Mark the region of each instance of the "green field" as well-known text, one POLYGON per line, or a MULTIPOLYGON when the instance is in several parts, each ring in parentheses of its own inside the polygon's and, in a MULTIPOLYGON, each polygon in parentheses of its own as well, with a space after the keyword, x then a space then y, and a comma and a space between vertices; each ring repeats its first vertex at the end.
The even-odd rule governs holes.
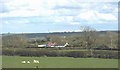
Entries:
POLYGON ((3 56, 3 60, 2 64, 3 62, 2 67, 5 68, 35 68, 37 66, 40 68, 117 68, 118 66, 118 60, 116 59, 106 59, 90 58, 80 58, 64 57, 28 57, 12 56, 3 56), (24 61, 28 61, 28 60, 32 63, 27 64, 29 63, 24 64, 20 62, 24 61), (40 62, 38 63, 33 63, 33 60, 37 60, 40 62))

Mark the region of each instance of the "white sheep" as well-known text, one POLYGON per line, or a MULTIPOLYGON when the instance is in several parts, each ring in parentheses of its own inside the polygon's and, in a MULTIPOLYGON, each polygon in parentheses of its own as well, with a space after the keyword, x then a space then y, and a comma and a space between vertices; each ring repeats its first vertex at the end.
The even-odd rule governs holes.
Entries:
POLYGON ((33 60, 33 63, 39 63, 39 61, 37 60, 33 60))

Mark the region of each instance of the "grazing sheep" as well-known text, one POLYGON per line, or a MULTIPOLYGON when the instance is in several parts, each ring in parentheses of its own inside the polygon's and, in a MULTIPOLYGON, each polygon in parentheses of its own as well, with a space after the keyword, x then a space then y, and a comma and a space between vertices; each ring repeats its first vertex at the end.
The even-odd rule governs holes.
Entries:
POLYGON ((39 61, 37 60, 33 60, 33 63, 39 63, 39 61))

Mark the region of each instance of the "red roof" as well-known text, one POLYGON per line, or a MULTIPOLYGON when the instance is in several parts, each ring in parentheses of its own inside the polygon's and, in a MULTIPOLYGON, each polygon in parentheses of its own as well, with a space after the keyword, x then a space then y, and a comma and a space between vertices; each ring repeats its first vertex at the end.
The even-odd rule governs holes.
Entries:
POLYGON ((55 43, 50 42, 47 44, 50 48, 50 46, 55 46, 57 44, 55 43))

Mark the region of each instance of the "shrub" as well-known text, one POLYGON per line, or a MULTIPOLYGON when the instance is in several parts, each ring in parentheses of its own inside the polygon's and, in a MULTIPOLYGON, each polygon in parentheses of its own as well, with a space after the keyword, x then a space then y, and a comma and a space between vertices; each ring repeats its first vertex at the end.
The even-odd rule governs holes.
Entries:
POLYGON ((29 56, 33 57, 31 56, 39 57, 43 56, 56 57, 68 57, 83 58, 88 58, 92 57, 97 58, 118 58, 118 52, 116 51, 112 51, 108 50, 110 51, 106 50, 108 51, 103 50, 99 50, 93 51, 93 55, 91 55, 91 51, 61 51, 61 52, 56 50, 44 49, 36 49, 38 48, 34 49, 21 49, 17 48, 19 49, 3 49, 2 52, 3 55, 14 56, 14 55, 21 56, 29 56))

